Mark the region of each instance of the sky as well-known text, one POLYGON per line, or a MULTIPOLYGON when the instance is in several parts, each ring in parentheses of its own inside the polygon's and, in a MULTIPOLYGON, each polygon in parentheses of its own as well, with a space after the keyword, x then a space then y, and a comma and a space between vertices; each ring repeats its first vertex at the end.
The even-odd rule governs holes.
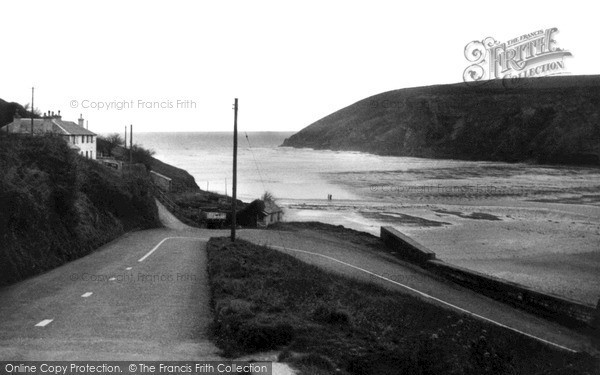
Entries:
POLYGON ((574 54, 564 62, 570 74, 600 74, 597 21, 599 7, 590 1, 504 1, 500 2, 484 1, 225 1, 20 1, 3 3, 0 31, 4 38, 4 55, 1 61, 0 98, 25 104, 31 102, 31 87, 35 87, 34 106, 43 112, 60 110, 64 119, 75 121, 81 114, 95 133, 121 132, 132 123, 135 131, 231 131, 233 124, 233 100, 239 98, 239 127, 241 131, 297 131, 333 112, 372 95, 399 88, 461 82, 464 69, 469 65, 463 53, 468 42, 491 37, 503 42, 540 29, 555 27, 560 31, 554 36, 558 46, 574 54))

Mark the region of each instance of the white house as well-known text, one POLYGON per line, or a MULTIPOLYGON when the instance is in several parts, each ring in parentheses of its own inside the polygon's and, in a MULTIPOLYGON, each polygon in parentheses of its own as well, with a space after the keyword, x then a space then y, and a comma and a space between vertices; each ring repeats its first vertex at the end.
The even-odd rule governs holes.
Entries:
MULTIPOLYGON (((97 154, 96 141, 97 134, 90 131, 84 127, 84 120, 81 115, 77 123, 62 120, 59 110, 57 115, 52 112, 45 113, 41 119, 33 119, 33 134, 55 133, 61 136, 69 143, 70 147, 74 149, 81 155, 87 158, 96 159, 97 154)), ((31 118, 22 118, 16 113, 12 122, 2 127, 1 131, 13 133, 21 133, 30 134, 32 130, 31 128, 32 122, 31 118)))

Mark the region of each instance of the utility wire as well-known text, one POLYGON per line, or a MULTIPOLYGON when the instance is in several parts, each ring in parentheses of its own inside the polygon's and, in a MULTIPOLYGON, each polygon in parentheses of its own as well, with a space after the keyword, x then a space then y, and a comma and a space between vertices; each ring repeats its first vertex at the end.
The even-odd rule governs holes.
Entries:
POLYGON ((265 192, 267 191, 261 171, 261 168, 260 168, 252 148, 247 132, 244 132, 246 140, 248 144, 248 148, 250 151, 252 155, 257 172, 261 181, 261 183, 265 192))
MULTIPOLYGON (((266 193, 267 191, 266 185, 261 172, 261 169, 253 151, 247 132, 244 132, 248 145, 248 149, 249 149, 252 155, 256 169, 258 173, 262 186, 266 193)), ((284 240, 280 230, 276 230, 277 235, 278 235, 281 242, 283 248, 287 251, 287 248, 284 240)))

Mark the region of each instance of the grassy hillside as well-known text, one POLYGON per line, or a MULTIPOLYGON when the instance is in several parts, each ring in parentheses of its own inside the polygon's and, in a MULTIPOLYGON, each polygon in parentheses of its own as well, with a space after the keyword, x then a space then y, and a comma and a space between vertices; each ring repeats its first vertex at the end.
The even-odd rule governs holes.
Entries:
POLYGON ((52 136, 40 137, 0 134, 0 286, 46 270, 89 253, 101 245, 117 237, 127 230, 159 226, 157 209, 149 190, 149 181, 147 177, 136 176, 125 179, 111 170, 95 162, 76 155, 60 137, 52 136))
POLYGON ((173 186, 173 190, 177 192, 197 192, 201 190, 196 183, 194 177, 189 174, 186 170, 179 168, 163 162, 160 160, 152 157, 151 166, 151 170, 171 178, 173 186))
MULTIPOLYGON (((153 152, 134 145, 134 150, 133 161, 137 163, 142 163, 147 165, 148 169, 167 176, 172 179, 173 190, 177 192, 199 192, 200 190, 193 177, 186 170, 167 164, 156 158, 152 157, 153 152)), ((117 146, 112 149, 110 153, 117 159, 125 161, 129 161, 129 150, 121 146, 117 146)), ((104 154, 109 154, 108 150, 110 149, 109 142, 105 139, 99 137, 97 140, 97 149, 104 154)))
POLYGON ((420 87, 390 91, 367 98, 323 118, 285 140, 283 146, 304 147, 319 149, 362 151, 382 155, 514 161, 530 161, 548 163, 600 164, 600 76, 567 76, 522 80, 517 87, 505 88, 499 81, 479 86, 461 84, 420 87))
POLYGON ((409 295, 331 273, 303 262, 290 255, 239 240, 233 243, 227 238, 211 238, 207 247, 209 281, 214 320, 211 326, 212 338, 225 356, 231 357, 265 351, 280 350, 279 360, 291 363, 305 374, 373 375, 392 374, 460 374, 468 375, 533 374, 599 374, 599 360, 585 353, 567 353, 506 329, 424 301, 409 295))

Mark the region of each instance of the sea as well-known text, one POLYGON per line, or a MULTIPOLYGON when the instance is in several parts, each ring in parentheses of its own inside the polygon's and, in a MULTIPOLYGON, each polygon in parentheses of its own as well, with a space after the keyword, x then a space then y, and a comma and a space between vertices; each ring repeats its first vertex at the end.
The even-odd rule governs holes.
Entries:
MULTIPOLYGON (((318 221, 379 235, 381 226, 392 226, 435 251, 439 259, 546 291, 594 304, 600 296, 600 171, 597 167, 562 166, 404 157, 380 156, 358 152, 300 149, 280 146, 292 132, 239 132, 238 137, 238 198, 249 202, 269 191, 283 209, 285 221, 318 221)), ((134 142, 155 151, 156 158, 190 172, 201 189, 228 195, 232 194, 233 137, 231 132, 174 133, 134 133, 134 142)))
MULTIPOLYGON (((468 166, 481 167, 482 163, 402 157, 380 156, 358 152, 303 149, 280 147, 285 139, 295 133, 291 132, 239 132, 238 137, 237 198, 249 202, 260 197, 266 192, 271 193, 286 212, 286 220, 301 221, 319 221, 377 234, 382 224, 389 223, 385 216, 378 219, 370 214, 366 215, 374 205, 379 206, 394 199, 393 195, 382 194, 385 189, 398 189, 397 182, 389 181, 387 186, 382 185, 381 174, 399 175, 402 171, 463 168, 468 166), (372 195, 381 189, 379 197, 372 195)), ((193 176, 201 189, 228 195, 232 194, 233 137, 231 132, 205 132, 201 133, 136 133, 136 142, 155 151, 155 157, 165 162, 186 170, 193 176)), ((401 182, 408 182, 405 177, 401 182)))
MULTIPOLYGON (((304 221, 317 220, 377 234, 381 225, 408 220, 389 220, 404 213, 395 210, 419 204, 486 204, 510 201, 528 200, 541 202, 578 203, 599 207, 600 173, 599 168, 547 166, 514 163, 429 159, 409 157, 380 156, 359 152, 304 149, 281 147, 283 141, 294 132, 239 132, 238 137, 238 198, 249 202, 269 191, 287 211, 287 219, 304 221), (383 215, 373 215, 384 210, 383 215)), ((136 133, 134 142, 155 151, 155 157, 165 162, 186 170, 193 176, 201 189, 228 195, 232 194, 233 137, 231 132, 173 132, 169 133, 136 133)))

